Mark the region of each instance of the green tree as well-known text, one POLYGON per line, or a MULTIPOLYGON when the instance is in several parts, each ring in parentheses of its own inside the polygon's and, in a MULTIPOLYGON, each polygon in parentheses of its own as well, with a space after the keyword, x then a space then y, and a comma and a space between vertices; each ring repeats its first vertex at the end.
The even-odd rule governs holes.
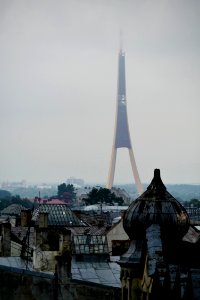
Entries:
POLYGON ((0 190, 0 199, 10 199, 11 197, 11 193, 8 191, 4 190, 0 190))
POLYGON ((11 200, 11 204, 18 204, 23 206, 27 208, 31 208, 30 209, 33 207, 33 203, 27 199, 26 198, 22 199, 19 195, 14 195, 16 196, 12 196, 11 200))
POLYGON ((200 205, 200 200, 194 198, 190 200, 189 203, 191 205, 193 205, 193 207, 198 207, 199 209, 200 205))
POLYGON ((63 183, 59 185, 58 184, 57 190, 58 188, 57 195, 58 193, 58 197, 63 197, 65 194, 66 193, 70 194, 71 199, 74 200, 76 196, 75 189, 74 191, 74 186, 71 184, 65 185, 67 184, 63 183))
POLYGON ((33 203, 29 201, 29 200, 25 198, 26 199, 21 199, 19 195, 15 195, 17 196, 12 196, 9 198, 1 198, 0 201, 0 210, 2 210, 12 204, 18 204, 31 209, 33 207, 33 203))
POLYGON ((115 196, 115 194, 110 191, 111 190, 105 188, 101 188, 97 189, 98 188, 94 188, 89 192, 87 200, 86 198, 85 200, 86 204, 90 205, 99 203, 103 203, 111 205, 114 205, 114 203, 118 203, 120 205, 124 204, 123 203, 123 199, 120 197, 115 196))
POLYGON ((65 183, 63 183, 59 185, 58 185, 57 189, 58 187, 58 192, 57 193, 60 198, 63 194, 64 193, 66 192, 67 187, 65 183))

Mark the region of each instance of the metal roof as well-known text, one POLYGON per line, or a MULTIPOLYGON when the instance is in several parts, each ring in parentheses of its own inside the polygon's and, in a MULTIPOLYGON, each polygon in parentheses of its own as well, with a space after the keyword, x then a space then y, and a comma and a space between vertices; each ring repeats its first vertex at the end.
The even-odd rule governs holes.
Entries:
POLYGON ((119 288, 121 287, 120 276, 120 266, 115 262, 78 262, 74 260, 72 260, 72 279, 82 280, 83 281, 95 283, 107 286, 117 287, 119 288))
POLYGON ((20 257, 0 257, 0 268, 4 266, 7 267, 17 268, 22 269, 26 269, 33 270, 32 265, 32 263, 30 262, 28 262, 24 260, 20 257))
POLYGON ((159 224, 161 228, 162 235, 180 239, 185 235, 189 227, 189 218, 185 208, 167 191, 160 177, 160 169, 155 169, 154 173, 154 177, 151 183, 147 188, 147 189, 142 195, 132 202, 128 209, 125 213, 123 220, 123 225, 125 230, 131 239, 139 239, 144 238, 146 229, 153 224, 159 224))
POLYGON ((102 208, 100 204, 95 204, 93 205, 89 205, 84 207, 84 211, 90 211, 92 210, 97 211, 101 211, 101 210, 105 212, 106 211, 123 211, 127 209, 129 207, 127 206, 111 205, 104 205, 103 203, 102 208))
MULTIPOLYGON (((115 262, 104 263, 91 262, 93 263, 87 262, 77 262, 74 260, 72 260, 72 279, 95 283, 107 286, 116 287, 121 288, 120 275, 120 266, 115 262)), ((53 278, 53 273, 49 272, 35 272, 32 267, 32 263, 29 262, 28 265, 24 260, 19 257, 0 257, 0 269, 8 270, 12 272, 22 272, 28 270, 25 272, 31 272, 31 275, 43 277, 48 277, 53 278)))
POLYGON ((31 262, 28 262, 19 257, 0 257, 0 269, 6 271, 15 273, 26 274, 33 276, 41 277, 46 278, 52 279, 54 278, 54 274, 51 272, 41 272, 43 271, 38 272, 33 269, 32 264, 31 262))

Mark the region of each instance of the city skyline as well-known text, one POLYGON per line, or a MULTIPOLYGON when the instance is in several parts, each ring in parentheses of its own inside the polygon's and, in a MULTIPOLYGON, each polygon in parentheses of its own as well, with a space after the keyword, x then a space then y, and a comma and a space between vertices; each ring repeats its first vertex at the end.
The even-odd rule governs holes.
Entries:
MULTIPOLYGON (((200 107, 200 38, 200 3, 193 0, 160 1, 154 0, 150 2, 138 0, 130 1, 94 1, 50 0, 41 2, 20 0, 10 2, 3 0, 0 3, 0 64, 1 68, 0 77, 1 86, 0 136, 1 140, 0 161, 0 181, 18 181, 25 179, 29 182, 61 182, 71 176, 82 178, 87 182, 97 182, 106 183, 113 136, 117 81, 117 59, 119 47, 119 31, 123 30, 127 80, 128 116, 131 138, 141 183, 150 182, 154 168, 161 169, 163 180, 167 183, 199 183, 200 165, 199 115, 200 107)), ((118 154, 115 176, 115 183, 130 183, 134 181, 127 153, 122 150, 118 154)))

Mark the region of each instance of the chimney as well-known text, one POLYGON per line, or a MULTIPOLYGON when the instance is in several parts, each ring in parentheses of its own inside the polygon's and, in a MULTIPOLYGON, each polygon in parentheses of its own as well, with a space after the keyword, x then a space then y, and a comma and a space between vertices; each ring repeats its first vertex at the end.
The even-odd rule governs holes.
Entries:
POLYGON ((61 255, 55 256, 57 262, 56 265, 56 269, 58 277, 61 283, 61 284, 65 284, 69 283, 69 279, 71 278, 71 262, 72 258, 71 239, 71 230, 63 229, 62 234, 62 242, 61 242, 59 247, 60 249, 61 255))
POLYGON ((2 256, 11 256, 11 224, 9 223, 2 223, 2 256))
POLYGON ((48 226, 48 213, 46 212, 40 212, 39 215, 38 220, 38 224, 39 228, 47 228, 48 226))
POLYGON ((22 227, 26 227, 30 226, 31 218, 32 218, 31 211, 32 210, 27 209, 29 210, 21 210, 21 225, 22 227))

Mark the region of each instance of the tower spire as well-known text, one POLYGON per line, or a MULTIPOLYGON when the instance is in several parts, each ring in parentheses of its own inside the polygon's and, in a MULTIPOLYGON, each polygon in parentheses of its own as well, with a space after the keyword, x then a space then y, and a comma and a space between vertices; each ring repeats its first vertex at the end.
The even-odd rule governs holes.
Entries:
MULTIPOLYGON (((115 169, 117 152, 117 148, 127 148, 129 152, 130 161, 135 181, 136 186, 139 194, 143 193, 143 188, 140 180, 136 164, 134 156, 130 137, 128 121, 127 113, 126 98, 126 91, 125 68, 125 54, 122 50, 122 41, 120 37, 120 48, 118 60, 118 78, 117 101, 116 114, 115 123, 115 127, 114 138, 111 157, 110 167, 109 171, 107 184, 107 188, 111 189, 113 185, 115 169)), ((120 35, 121 38, 121 32, 120 35)))
POLYGON ((119 40, 120 44, 119 45, 120 52, 123 52, 123 34, 121 29, 119 35, 119 40))

